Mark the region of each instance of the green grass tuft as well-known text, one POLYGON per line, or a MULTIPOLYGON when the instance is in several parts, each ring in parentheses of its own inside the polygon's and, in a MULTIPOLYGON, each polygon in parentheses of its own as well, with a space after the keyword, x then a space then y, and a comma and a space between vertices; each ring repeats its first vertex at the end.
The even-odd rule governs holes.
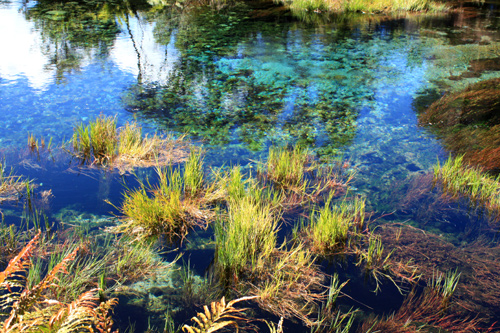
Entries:
POLYGON ((377 12, 387 12, 413 11, 423 12, 421 11, 440 12, 448 10, 448 6, 440 2, 429 0, 344 0, 279 0, 277 1, 287 5, 294 11, 338 12, 368 12, 372 13, 377 12))
POLYGON ((73 145, 73 149, 75 153, 81 156, 84 160, 88 160, 91 158, 92 150, 92 146, 90 138, 90 127, 81 123, 74 128, 73 136, 71 141, 73 145))
POLYGON ((364 229, 365 207, 365 200, 357 198, 351 202, 344 200, 335 205, 330 197, 322 208, 316 210, 312 215, 310 225, 306 227, 306 232, 312 244, 313 249, 319 253, 325 254, 341 250, 349 246, 349 242, 356 240, 364 229))
POLYGON ((290 149, 283 147, 272 147, 270 148, 267 162, 260 165, 258 169, 259 175, 264 178, 264 182, 270 182, 274 188, 283 192, 291 205, 294 201, 296 205, 304 203, 306 201, 320 201, 324 200, 323 195, 327 193, 338 195, 345 192, 348 184, 354 176, 353 172, 347 171, 348 163, 343 163, 340 161, 329 161, 329 163, 321 163, 314 157, 310 151, 297 145, 290 149))
POLYGON ((134 234, 138 234, 146 238, 164 235, 171 241, 176 238, 183 238, 187 233, 191 223, 182 200, 182 193, 181 188, 180 171, 167 168, 156 170, 161 180, 164 177, 159 188, 150 195, 148 189, 143 185, 141 188, 125 193, 122 208, 122 213, 128 218, 129 223, 123 225, 124 231, 134 234))
POLYGON ((308 184, 308 182, 305 178, 306 164, 309 160, 310 155, 307 149, 304 149, 299 146, 296 146, 291 150, 283 148, 270 147, 267 165, 267 172, 271 180, 280 185, 286 188, 293 188, 304 191, 308 184))
POLYGON ((449 157, 442 167, 438 161, 434 168, 434 181, 442 185, 444 192, 449 194, 456 198, 460 196, 464 196, 470 199, 473 205, 486 207, 491 213, 497 217, 500 215, 500 176, 493 178, 479 168, 467 165, 463 161, 463 155, 453 158, 449 157))
POLYGON ((117 128, 117 122, 115 117, 108 117, 102 116, 92 121, 87 125, 80 123, 75 127, 71 141, 74 155, 80 158, 85 162, 89 162, 93 164, 103 164, 112 165, 124 171, 128 171, 134 166, 139 166, 148 167, 160 164, 165 165, 175 161, 182 161, 185 157, 185 144, 182 143, 183 138, 175 139, 171 136, 161 137, 155 134, 151 136, 143 136, 141 127, 135 122, 127 123, 122 128, 117 128))
POLYGON ((216 261, 219 273, 223 279, 231 279, 238 276, 249 265, 251 271, 257 271, 262 268, 276 247, 276 236, 278 229, 278 222, 280 217, 274 214, 269 204, 261 204, 256 202, 253 198, 247 196, 230 203, 228 214, 220 216, 215 225, 216 261))
POLYGON ((116 117, 109 117, 101 116, 90 123, 90 139, 94 157, 99 163, 103 163, 112 159, 116 154, 118 143, 116 123, 116 117))
POLYGON ((121 209, 126 218, 126 222, 118 227, 116 230, 137 235, 141 238, 147 238, 163 236, 170 242, 178 239, 182 241, 192 227, 197 224, 206 223, 215 215, 212 201, 219 196, 213 194, 215 187, 205 186, 201 152, 192 152, 181 173, 181 168, 165 167, 160 166, 156 168, 158 180, 158 185, 152 187, 148 182, 143 184, 137 189, 127 191, 124 195, 124 199, 121 209))
POLYGON ((204 182, 203 160, 202 153, 192 150, 188 159, 184 167, 184 190, 187 195, 193 197, 200 193, 203 188, 204 182))

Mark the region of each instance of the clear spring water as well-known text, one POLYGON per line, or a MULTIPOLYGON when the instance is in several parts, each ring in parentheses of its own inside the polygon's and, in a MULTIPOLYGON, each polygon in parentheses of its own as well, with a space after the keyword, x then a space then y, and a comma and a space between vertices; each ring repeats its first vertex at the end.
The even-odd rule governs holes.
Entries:
MULTIPOLYGON (((119 125, 136 118, 149 131, 169 131, 202 141, 207 150, 209 164, 216 166, 240 163, 250 168, 249 159, 264 159, 269 145, 299 143, 312 146, 321 158, 342 155, 356 172, 355 192, 366 197, 370 207, 378 216, 398 209, 396 198, 406 180, 428 171, 436 161, 448 155, 434 136, 418 125, 418 113, 446 91, 452 91, 484 78, 500 77, 498 69, 488 69, 456 79, 468 71, 471 60, 500 59, 500 14, 497 3, 488 3, 456 13, 436 15, 402 15, 393 17, 372 15, 326 16, 313 14, 300 21, 287 11, 276 10, 268 4, 241 4, 216 11, 204 8, 188 11, 152 3, 93 2, 5 1, 0 5, 0 149, 16 172, 34 179, 42 189, 51 189, 54 196, 47 212, 51 218, 66 222, 76 218, 89 219, 114 212, 104 199, 120 205, 122 189, 120 176, 98 171, 82 171, 71 164, 34 161, 24 153, 28 134, 52 139, 56 146, 70 138, 75 124, 93 119, 101 114, 117 117, 119 125)), ((455 244, 464 238, 456 233, 460 228, 444 226, 442 221, 419 225, 441 235, 446 234, 455 244)), ((418 215, 394 214, 391 220, 409 219, 418 225, 418 215)), ((11 207, 3 209, 13 218, 19 213, 11 207)))

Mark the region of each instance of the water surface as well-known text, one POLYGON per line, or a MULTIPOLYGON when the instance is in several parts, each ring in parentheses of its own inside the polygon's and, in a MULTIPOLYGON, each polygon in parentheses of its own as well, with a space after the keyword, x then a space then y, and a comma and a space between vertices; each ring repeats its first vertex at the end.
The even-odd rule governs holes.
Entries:
MULTIPOLYGON (((497 3, 485 3, 477 8, 447 14, 382 16, 368 15, 325 16, 316 14, 300 19, 267 3, 242 3, 217 10, 202 7, 186 10, 151 2, 91 1, 61 3, 46 0, 30 2, 12 1, 0 3, 0 135, 0 149, 17 172, 36 180, 41 189, 51 189, 54 195, 46 212, 53 219, 64 222, 77 218, 87 220, 119 213, 104 200, 120 205, 124 182, 133 182, 133 176, 122 176, 106 171, 81 169, 67 159, 41 162, 25 154, 28 133, 52 139, 56 146, 68 141, 76 124, 104 115, 117 117, 119 125, 136 118, 149 132, 166 131, 179 135, 187 133, 188 137, 207 149, 207 163, 212 166, 236 164, 252 167, 250 160, 265 159, 269 145, 303 144, 311 147, 321 159, 342 155, 356 172, 353 192, 365 196, 375 216, 395 212, 385 219, 393 221, 409 220, 413 224, 445 237, 456 245, 466 245, 484 234, 476 231, 471 239, 463 235, 468 229, 462 226, 482 218, 463 211, 451 223, 446 215, 430 220, 416 213, 429 207, 423 199, 417 208, 400 209, 411 180, 428 172, 437 160, 449 156, 436 137, 418 125, 418 114, 446 91, 454 91, 478 80, 500 76, 499 66, 471 67, 472 61, 500 58, 500 14, 497 3)), ((13 209, 12 216, 20 213, 13 209)))

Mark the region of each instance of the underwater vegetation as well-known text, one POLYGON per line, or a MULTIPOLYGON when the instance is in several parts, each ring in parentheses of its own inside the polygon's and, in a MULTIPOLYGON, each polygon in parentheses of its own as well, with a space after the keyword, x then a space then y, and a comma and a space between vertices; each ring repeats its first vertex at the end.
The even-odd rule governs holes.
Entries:
POLYGON ((445 146, 456 154, 464 154, 463 158, 467 163, 479 165, 489 170, 500 171, 500 159, 498 155, 500 142, 500 78, 480 81, 470 85, 464 89, 456 92, 448 93, 435 102, 424 112, 419 117, 419 121, 422 126, 429 127, 441 137, 445 146))
MULTIPOLYGON (((156 177, 139 181, 139 185, 126 191, 120 208, 124 217, 106 222, 106 232, 76 225, 66 230, 55 230, 43 237, 31 269, 27 271, 27 287, 37 286, 51 269, 71 255, 64 269, 69 273, 58 276, 57 288, 50 291, 50 297, 67 305, 98 286, 92 297, 118 297, 121 303, 111 305, 116 308, 131 306, 134 297, 145 297, 143 303, 159 308, 146 313, 158 315, 165 308, 155 304, 173 296, 183 309, 208 304, 193 319, 194 325, 184 324, 194 314, 177 308, 165 314, 167 331, 204 332, 231 329, 254 329, 254 318, 272 318, 266 322, 270 329, 278 329, 275 323, 282 317, 281 328, 286 329, 292 323, 317 332, 367 332, 366 326, 385 327, 416 327, 417 323, 425 323, 426 327, 456 328, 480 325, 456 310, 451 295, 457 283, 444 283, 444 276, 435 275, 436 283, 426 274, 423 281, 421 273, 407 257, 396 255, 391 242, 384 237, 380 227, 371 228, 364 199, 349 192, 349 184, 354 176, 343 161, 338 160, 323 164, 305 148, 293 147, 271 147, 268 161, 256 161, 257 168, 234 166, 207 171, 202 150, 192 149, 188 158, 182 163, 156 167, 156 177), (190 241, 192 228, 213 233, 213 259, 202 287, 195 287, 189 272, 185 273, 184 284, 180 289, 185 295, 159 288, 152 288, 154 294, 135 294, 134 284, 153 279, 172 268, 157 255, 157 246, 166 247, 190 241), (402 294, 415 289, 393 317, 380 316, 374 319, 359 319, 357 310, 344 308, 339 302, 345 295, 349 280, 335 273, 327 274, 321 265, 325 260, 340 266, 348 259, 378 294, 389 280, 402 294), (233 306, 241 300, 251 301, 248 308, 239 309, 233 306), (432 291, 417 291, 419 282, 426 281, 432 291), (282 236, 287 223, 295 227, 292 232, 282 236), (184 326, 175 327, 171 314, 176 316, 184 326), (429 309, 439 305, 445 310, 432 314, 429 309), (288 213, 300 211, 300 218, 292 219, 288 213), (225 303, 223 296, 234 301, 225 303)), ((11 241, 17 231, 6 227, 1 229, 0 236, 13 248, 19 248, 19 241, 11 241)), ((120 131, 114 130, 112 120, 95 126, 113 134, 115 150, 119 145, 120 131)), ((111 330, 126 326, 122 318, 113 316, 114 326, 109 326, 111 330)), ((132 144, 140 136, 130 135, 132 144)))
POLYGON ((428 284, 419 296, 414 290, 407 295, 402 305, 397 311, 386 318, 374 318, 364 322, 359 332, 368 332, 372 330, 383 332, 403 332, 407 333, 418 332, 432 332, 443 329, 452 332, 474 332, 481 329, 478 320, 469 318, 465 319, 449 313, 450 301, 459 281, 460 275, 456 271, 445 274, 441 273, 434 273, 428 284))
POLYGON ((409 225, 398 223, 387 223, 377 227, 376 232, 382 239, 388 251, 392 251, 392 259, 403 261, 411 259, 413 264, 421 275, 421 281, 425 281, 428 285, 432 285, 432 278, 436 275, 436 271, 445 272, 455 272, 459 266, 460 282, 456 287, 454 299, 447 313, 462 316, 462 320, 452 320, 458 324, 456 330, 467 328, 467 323, 471 323, 470 331, 474 331, 472 327, 476 326, 477 331, 488 331, 489 326, 496 321, 499 315, 498 311, 489 312, 488 308, 497 309, 499 303, 497 298, 500 294, 497 289, 500 283, 499 267, 497 260, 499 253, 499 249, 497 245, 489 243, 482 237, 473 242, 455 245, 441 237, 409 225))
MULTIPOLYGON (((215 242, 215 252, 211 278, 223 294, 229 292, 236 297, 259 296, 254 300, 260 308, 277 316, 289 319, 297 318, 308 326, 314 326, 319 332, 328 327, 328 322, 337 320, 338 326, 343 327, 348 320, 334 309, 333 305, 318 318, 319 305, 326 301, 324 281, 327 277, 316 263, 316 257, 301 240, 277 242, 283 214, 288 209, 311 202, 312 197, 304 193, 298 193, 304 197, 296 202, 286 198, 291 194, 282 182, 272 182, 273 176, 262 169, 258 178, 243 174, 239 165, 225 170, 214 170, 213 175, 205 176, 201 153, 193 151, 184 166, 157 168, 158 184, 153 186, 148 182, 126 192, 121 210, 125 216, 120 224, 112 232, 123 232, 141 240, 153 238, 174 242, 185 239, 191 228, 213 226, 215 242)), ((344 188, 348 185, 339 183, 342 177, 331 170, 315 175, 322 184, 337 182, 327 191, 331 199, 338 195, 335 186, 344 188)), ((307 183, 307 171, 303 166, 286 174, 296 173, 292 184, 299 188, 310 188, 301 183, 307 183)), ((337 285, 331 292, 331 298, 340 292, 341 287, 337 285)), ((314 164, 312 156, 302 153, 309 163, 314 164)), ((293 147, 290 152, 299 152, 301 148, 293 147)), ((315 201, 322 201, 321 197, 317 194, 315 201)), ((337 168, 335 172, 343 172, 343 168, 337 168)))
MULTIPOLYGON (((210 176, 205 176, 202 152, 193 149, 183 167, 157 166, 156 171, 158 182, 155 186, 148 181, 142 182, 139 188, 126 191, 121 209, 126 218, 124 223, 117 229, 148 237, 163 235, 169 240, 182 239, 186 236, 189 229, 195 226, 205 226, 216 219, 217 211, 221 207, 227 209, 227 213, 240 221, 244 219, 255 219, 264 223, 262 233, 267 236, 275 232, 281 215, 280 211, 293 208, 310 202, 321 201, 321 196, 328 192, 331 196, 340 196, 345 190, 352 177, 352 173, 344 170, 342 162, 334 162, 329 166, 324 166, 314 159, 311 153, 298 147, 290 149, 270 148, 272 157, 277 151, 280 156, 270 158, 268 164, 260 163, 259 178, 254 178, 250 175, 243 175, 240 166, 235 166, 226 171, 214 170, 210 176)), ((259 232, 255 221, 247 220, 246 231, 259 232)), ((260 248, 255 239, 247 243, 260 248)), ((239 237, 240 231, 235 231, 235 237, 239 237)))
POLYGON ((334 154, 341 147, 352 141, 356 133, 356 120, 362 107, 366 106, 374 96, 374 90, 370 86, 375 78, 367 69, 375 68, 378 62, 377 55, 383 51, 376 47, 368 49, 356 46, 353 40, 344 41, 341 30, 338 36, 328 36, 328 47, 308 51, 305 46, 315 42, 315 34, 299 36, 292 33, 285 44, 276 43, 276 36, 284 34, 278 27, 270 26, 261 31, 266 18, 258 16, 259 12, 244 4, 240 4, 218 11, 203 7, 184 12, 174 7, 158 15, 155 30, 156 43, 167 47, 174 43, 178 53, 168 77, 160 82, 139 82, 129 87, 122 98, 127 110, 142 119, 154 119, 158 126, 181 133, 186 133, 223 148, 235 140, 252 151, 264 150, 268 142, 278 145, 285 141, 299 142, 305 146, 319 145, 326 154, 334 154), (284 61, 267 61, 277 50, 284 61), (345 49, 337 45, 346 42, 345 49), (254 35, 262 36, 255 40, 254 35))
MULTIPOLYGON (((194 149, 180 149, 174 158, 162 158, 157 138, 132 121, 120 128, 116 118, 92 118, 99 110, 75 108, 88 94, 77 102, 49 93, 39 93, 54 103, 27 98, 28 103, 40 101, 45 110, 47 128, 56 127, 70 117, 85 122, 75 127, 75 137, 67 149, 94 168, 78 167, 101 183, 116 169, 131 170, 134 166, 155 167, 136 170, 137 175, 119 177, 129 186, 120 198, 108 196, 123 217, 108 219, 90 215, 72 218, 57 212, 59 229, 48 227, 44 241, 39 243, 26 276, 28 289, 36 287, 56 265, 76 251, 75 257, 64 266, 68 274, 58 274, 57 288, 46 291, 45 298, 67 305, 98 286, 92 297, 119 299, 107 331, 174 331, 197 332, 209 331, 336 332, 488 331, 499 309, 498 247, 477 238, 476 249, 468 246, 465 237, 452 244, 445 241, 451 232, 462 235, 453 216, 440 213, 454 208, 452 195, 440 199, 441 192, 432 188, 432 173, 415 179, 400 211, 417 211, 422 215, 406 224, 429 223, 425 230, 405 228, 390 233, 377 224, 379 209, 366 194, 381 193, 377 178, 387 171, 386 184, 393 186, 394 163, 402 176, 424 174, 428 165, 416 146, 427 148, 427 138, 414 133, 414 123, 400 120, 414 113, 391 112, 392 104, 411 103, 411 98, 435 67, 427 49, 452 39, 444 36, 466 28, 433 29, 443 21, 367 19, 361 27, 347 19, 333 18, 306 28, 282 8, 282 16, 256 11, 241 3, 237 10, 219 2, 217 12, 180 0, 163 12, 161 1, 152 1, 159 11, 137 11, 138 2, 96 1, 95 17, 80 21, 91 34, 99 31, 91 26, 106 19, 124 28, 115 46, 134 37, 131 32, 144 29, 152 39, 134 39, 140 69, 135 86, 135 62, 115 85, 87 78, 84 86, 104 87, 100 106, 117 97, 116 90, 132 93, 124 98, 130 112, 147 119, 148 124, 189 133, 221 148, 213 151, 216 161, 194 149), (149 80, 148 54, 137 51, 148 43, 161 51, 158 59, 170 73, 164 81, 149 80), (190 261, 169 281, 165 259, 183 251, 190 261), (256 156, 255 151, 262 154, 249 164, 210 170, 210 165, 256 156), (324 153, 337 153, 340 146, 355 161, 327 160, 324 153), (378 132, 384 144, 366 145, 367 131, 378 132), (360 172, 379 171, 351 186, 357 166, 360 172), (449 233, 432 228, 438 217, 449 233), (56 103, 62 109, 57 123, 52 118, 56 103), (320 147, 321 160, 305 147, 320 147), (419 206, 415 203, 435 199, 434 206, 419 206), (396 289, 408 296, 403 307, 396 289), (488 312, 488 324, 477 323, 488 312), (421 33, 420 27, 430 25, 431 31, 421 33), (406 87, 395 95, 393 86, 406 87), (424 191, 437 195, 426 200, 424 191), (356 139, 356 147, 343 147, 356 139), (281 143, 300 143, 285 148, 281 143), (373 311, 378 318, 366 318, 373 311)), ((117 73, 121 65, 106 58, 111 44, 83 44, 68 33, 56 34, 46 48, 57 46, 60 57, 51 58, 61 69, 66 58, 69 70, 91 52, 88 73, 117 73)), ((9 224, 0 229, 0 263, 3 269, 28 237, 17 239, 18 230, 9 224)), ((78 3, 58 4, 63 13, 45 13, 46 19, 66 23, 78 3)), ((38 155, 45 152, 39 132, 29 137, 28 148, 38 155)), ((24 7, 28 10, 54 9, 43 0, 24 7)), ((46 89, 73 91, 71 85, 53 85, 46 89)), ((98 195, 106 197, 111 186, 98 189, 98 195)), ((22 120, 12 129, 30 128, 22 120)), ((67 201, 57 199, 54 210, 67 201)), ((89 194, 83 187, 71 190, 89 194)), ((477 230, 483 231, 484 224, 477 223, 477 230)), ((36 183, 47 185, 46 177, 36 183)), ((183 143, 173 142, 174 150, 183 143)))
POLYGON ((29 193, 31 189, 32 185, 30 180, 25 180, 20 176, 14 175, 12 168, 7 174, 7 167, 4 162, 0 162, 0 203, 8 201, 18 200, 26 191, 29 193))
POLYGON ((47 149, 49 152, 52 146, 52 138, 49 139, 48 143, 46 143, 46 141, 44 137, 40 137, 40 139, 37 139, 33 134, 29 134, 28 137, 27 144, 29 149, 31 153, 34 153, 39 154, 41 150, 47 149))
POLYGON ((182 137, 177 139, 172 136, 161 137, 157 134, 143 136, 141 127, 135 122, 128 123, 121 128, 117 128, 116 122, 116 118, 112 117, 101 116, 87 124, 80 123, 75 127, 71 143, 73 148, 72 153, 77 157, 81 159, 83 163, 102 165, 109 165, 124 171, 130 170, 135 166, 140 166, 144 167, 158 165, 163 165, 182 160, 186 156, 185 147, 182 142, 182 137))

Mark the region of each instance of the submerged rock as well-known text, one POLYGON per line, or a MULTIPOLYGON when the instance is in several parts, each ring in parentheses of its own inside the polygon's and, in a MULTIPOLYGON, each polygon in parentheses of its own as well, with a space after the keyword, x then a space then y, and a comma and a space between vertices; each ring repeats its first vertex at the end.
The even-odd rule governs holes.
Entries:
POLYGON ((447 148, 457 154, 465 154, 465 158, 468 162, 479 165, 490 170, 500 170, 500 78, 497 78, 478 82, 461 91, 445 95, 440 99, 432 104, 420 117, 420 125, 430 126, 441 136, 447 148))

